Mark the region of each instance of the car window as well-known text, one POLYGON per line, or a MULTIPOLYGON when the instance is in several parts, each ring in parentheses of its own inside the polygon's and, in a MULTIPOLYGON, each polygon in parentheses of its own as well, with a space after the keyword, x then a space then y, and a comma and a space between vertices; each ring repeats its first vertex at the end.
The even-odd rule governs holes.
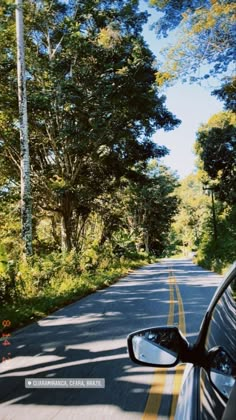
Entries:
POLYGON ((236 355, 236 277, 234 277, 232 281, 223 294, 217 303, 213 311, 207 334, 205 345, 206 350, 210 350, 212 348, 216 346, 223 346, 235 361, 236 355))

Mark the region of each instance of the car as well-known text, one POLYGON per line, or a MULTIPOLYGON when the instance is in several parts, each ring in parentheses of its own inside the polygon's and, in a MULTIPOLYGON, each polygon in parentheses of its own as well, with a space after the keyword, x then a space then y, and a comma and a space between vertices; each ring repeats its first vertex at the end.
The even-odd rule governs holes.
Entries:
POLYGON ((152 327, 133 332, 128 337, 127 341, 129 355, 132 361, 140 365, 169 368, 182 363, 186 364, 175 414, 175 420, 236 420, 236 414, 236 261, 219 286, 205 314, 195 343, 191 345, 176 326, 152 327))

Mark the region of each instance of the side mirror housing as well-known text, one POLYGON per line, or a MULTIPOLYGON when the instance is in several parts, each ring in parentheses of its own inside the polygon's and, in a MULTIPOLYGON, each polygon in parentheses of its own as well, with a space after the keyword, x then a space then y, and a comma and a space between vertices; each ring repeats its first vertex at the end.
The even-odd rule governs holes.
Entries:
POLYGON ((138 364, 159 367, 172 367, 176 365, 181 361, 185 361, 186 357, 185 355, 189 348, 189 343, 177 327, 155 327, 141 330, 131 333, 128 337, 128 349, 131 360, 138 364))
POLYGON ((210 362, 209 363, 209 377, 211 382, 214 387, 223 397, 228 399, 233 388, 236 382, 236 364, 231 357, 223 347, 217 347, 210 350, 209 355, 210 362))

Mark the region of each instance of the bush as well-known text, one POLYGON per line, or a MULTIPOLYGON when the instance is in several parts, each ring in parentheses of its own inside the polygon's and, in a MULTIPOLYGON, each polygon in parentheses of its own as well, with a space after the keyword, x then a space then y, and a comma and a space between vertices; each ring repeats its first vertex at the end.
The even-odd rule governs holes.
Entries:
POLYGON ((208 229, 204 234, 198 250, 197 257, 197 262, 204 267, 211 270, 221 273, 231 265, 236 259, 236 229, 234 220, 232 220, 232 216, 236 216, 235 208, 227 217, 223 217, 218 221, 217 228, 217 240, 215 241, 212 234, 208 229))
POLYGON ((14 261, 9 260, 11 261, 5 262, 1 261, 0 282, 0 304, 6 303, 10 303, 14 302, 17 298, 16 280, 16 276, 15 275, 16 269, 14 261))
POLYGON ((85 270, 81 272, 78 263, 80 256, 73 252, 66 254, 60 254, 54 253, 44 258, 40 257, 33 257, 26 261, 21 260, 13 265, 9 265, 11 271, 7 270, 1 275, 5 276, 0 289, 2 298, 2 304, 0 307, 0 318, 11 320, 13 329, 26 324, 38 318, 45 316, 56 309, 74 301, 98 289, 108 286, 133 269, 153 261, 145 255, 140 255, 140 259, 129 260, 124 257, 113 259, 109 249, 103 249, 95 256, 100 265, 96 270, 85 270), (102 255, 107 257, 105 270, 102 261, 102 255), (4 299, 9 293, 8 302, 4 299), (14 281, 14 288, 12 283, 9 281, 14 281))

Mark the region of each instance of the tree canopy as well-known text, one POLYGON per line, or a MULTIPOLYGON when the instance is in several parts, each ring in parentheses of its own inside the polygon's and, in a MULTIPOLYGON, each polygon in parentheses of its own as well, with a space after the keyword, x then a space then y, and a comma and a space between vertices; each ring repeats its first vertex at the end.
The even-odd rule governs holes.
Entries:
POLYGON ((151 252, 157 255, 161 255, 168 243, 168 233, 170 229, 172 220, 177 211, 178 201, 175 192, 178 183, 175 175, 165 167, 158 164, 156 160, 152 160, 143 174, 144 176, 137 182, 132 182, 126 190, 127 199, 126 220, 126 224, 129 231, 136 233, 137 238, 136 243, 137 249, 142 248, 147 252, 151 252))
POLYGON ((200 79, 208 79, 211 75, 216 76, 223 74, 227 71, 233 71, 230 67, 234 61, 236 36, 234 23, 236 7, 235 2, 230 0, 214 0, 210 1, 194 0, 179 1, 171 0, 150 0, 151 5, 162 14, 154 26, 157 37, 167 36, 172 30, 176 29, 175 33, 174 42, 165 51, 165 57, 163 66, 161 70, 164 75, 159 74, 158 80, 167 82, 180 77, 183 80, 187 80, 194 81, 200 79))
POLYGON ((214 90, 212 93, 214 95, 224 102, 224 107, 226 110, 230 110, 234 112, 236 112, 236 78, 234 77, 230 79, 228 79, 224 82, 220 88, 214 90))
POLYGON ((208 123, 201 126, 197 134, 197 139, 195 145, 196 152, 200 159, 199 164, 200 168, 203 169, 202 178, 203 182, 207 183, 208 179, 213 182, 214 189, 221 201, 225 201, 228 203, 235 204, 236 200, 236 118, 235 114, 231 111, 227 111, 215 115, 209 119, 208 123))
MULTIPOLYGON (((138 1, 91 1, 67 1, 24 2, 29 131, 34 209, 39 212, 53 212, 60 216, 62 221, 62 242, 65 250, 75 246, 78 220, 82 223, 95 208, 99 197, 118 188, 121 178, 134 179, 136 175, 136 164, 142 164, 144 168, 150 158, 160 157, 167 153, 167 149, 152 142, 151 137, 155 130, 161 128, 168 130, 180 123, 165 107, 165 97, 159 95, 155 80, 156 68, 154 64, 154 56, 145 43, 141 34, 143 24, 147 18, 146 14, 138 12, 138 1)), ((1 8, 0 18, 3 29, 0 36, 0 66, 3 70, 0 85, 1 127, 0 158, 3 163, 1 171, 7 177, 19 183, 19 146, 17 120, 18 116, 16 89, 16 63, 14 33, 14 7, 6 1, 1 8)))
POLYGON ((176 250, 180 250, 187 254, 192 251, 196 251, 199 247, 204 230, 204 225, 209 215, 209 198, 204 194, 201 182, 198 175, 194 174, 191 174, 183 179, 178 187, 175 191, 179 201, 178 211, 173 221, 171 234, 172 240, 175 244, 176 250))

